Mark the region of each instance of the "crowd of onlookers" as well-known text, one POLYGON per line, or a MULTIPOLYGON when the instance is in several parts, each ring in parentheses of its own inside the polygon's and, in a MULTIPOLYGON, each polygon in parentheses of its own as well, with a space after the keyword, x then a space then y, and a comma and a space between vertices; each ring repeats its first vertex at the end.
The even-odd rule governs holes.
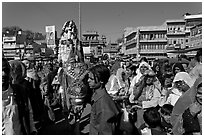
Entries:
MULTIPOLYGON (((202 52, 200 49, 194 58, 188 63, 175 62, 170 63, 168 59, 162 61, 155 59, 151 66, 145 57, 138 62, 124 61, 117 59, 112 63, 106 60, 98 62, 95 64, 90 63, 86 64, 88 72, 87 75, 87 83, 91 91, 91 100, 86 103, 91 103, 89 134, 120 134, 157 135, 161 135, 202 134, 202 52)), ((63 106, 62 96, 59 94, 67 90, 62 91, 59 74, 65 65, 61 62, 34 62, 27 59, 21 61, 15 60, 9 61, 2 57, 2 134, 38 134, 46 125, 55 121, 55 116, 53 107, 57 105, 63 106)))

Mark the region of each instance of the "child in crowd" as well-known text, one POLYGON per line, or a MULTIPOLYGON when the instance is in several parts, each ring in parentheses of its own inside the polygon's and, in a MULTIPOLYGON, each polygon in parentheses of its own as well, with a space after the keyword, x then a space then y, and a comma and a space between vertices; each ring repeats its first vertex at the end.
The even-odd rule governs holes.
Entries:
POLYGON ((167 135, 167 134, 163 128, 161 122, 161 117, 159 111, 158 113, 158 108, 152 107, 150 108, 149 108, 144 112, 143 116, 145 123, 145 125, 143 125, 140 127, 140 131, 142 135, 167 135))
POLYGON ((166 132, 169 134, 172 134, 172 126, 170 122, 170 119, 173 108, 173 106, 169 104, 164 104, 160 109, 161 120, 161 124, 165 131, 166 132))

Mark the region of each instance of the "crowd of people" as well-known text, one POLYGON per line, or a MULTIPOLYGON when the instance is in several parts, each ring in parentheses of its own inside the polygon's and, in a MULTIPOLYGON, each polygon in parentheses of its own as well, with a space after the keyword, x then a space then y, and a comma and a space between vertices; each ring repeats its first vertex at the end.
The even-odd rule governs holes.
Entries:
MULTIPOLYGON (((202 135, 202 50, 199 50, 194 59, 187 64, 183 64, 179 62, 171 63, 167 59, 162 62, 158 60, 154 60, 153 64, 149 65, 148 61, 144 56, 140 61, 135 63, 131 61, 122 61, 118 59, 111 63, 106 60, 95 64, 87 63, 87 83, 89 87, 89 92, 91 96, 89 100, 85 102, 91 104, 89 134, 94 135, 102 134, 110 135, 114 134, 125 135, 179 135, 202 135)), ((61 88, 62 82, 62 75, 64 67, 62 62, 47 62, 47 64, 37 63, 33 64, 28 58, 22 61, 16 60, 9 61, 5 58, 2 58, 2 135, 38 134, 43 127, 50 122, 55 122, 55 115, 53 111, 53 106, 59 105, 64 109, 62 92, 66 92, 66 90, 61 88)))

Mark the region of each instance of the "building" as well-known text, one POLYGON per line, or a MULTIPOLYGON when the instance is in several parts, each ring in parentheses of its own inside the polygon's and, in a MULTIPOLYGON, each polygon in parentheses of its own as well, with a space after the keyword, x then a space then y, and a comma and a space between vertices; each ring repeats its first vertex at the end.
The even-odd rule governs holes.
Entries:
POLYGON ((14 59, 16 55, 16 37, 14 36, 3 36, 3 42, 2 46, 4 57, 8 59, 9 60, 14 60, 14 59))
POLYGON ((6 57, 9 60, 19 59, 20 60, 25 59, 23 58, 27 56, 27 54, 33 54, 33 49, 32 45, 27 43, 26 33, 25 35, 22 31, 22 30, 17 31, 19 32, 15 32, 15 34, 9 34, 9 31, 6 35, 5 33, 3 37, 3 42, 2 46, 5 59, 6 57))
POLYGON ((90 59, 91 55, 92 56, 95 58, 101 58, 103 54, 103 48, 104 48, 106 43, 106 39, 105 36, 102 35, 100 39, 98 32, 94 31, 87 31, 82 34, 83 38, 82 37, 82 42, 84 53, 86 59, 90 59))
POLYGON ((192 48, 197 48, 198 46, 202 47, 202 14, 197 14, 199 15, 184 15, 184 18, 182 19, 166 20, 164 24, 161 26, 146 26, 134 28, 130 27, 125 28, 124 31, 124 42, 121 48, 120 52, 125 55, 129 55, 135 57, 140 57, 144 56, 150 59, 156 58, 171 57, 177 57, 181 52, 182 50, 185 55, 190 56, 195 55, 195 51, 190 52, 186 53, 188 49, 188 51, 193 50, 192 48))
POLYGON ((168 53, 172 50, 178 50, 178 53, 180 51, 179 50, 187 48, 186 47, 187 44, 188 46, 188 35, 186 33, 185 29, 185 25, 186 23, 184 19, 180 19, 176 20, 166 20, 167 30, 167 39, 168 43, 167 48, 168 56, 171 57, 175 57, 180 53, 176 54, 174 53, 168 53))
POLYGON ((139 37, 139 45, 138 52, 140 55, 140 57, 146 57, 150 60, 154 60, 156 58, 162 58, 167 57, 166 51, 167 41, 166 35, 167 31, 166 30, 166 26, 164 25, 160 26, 152 26, 142 27, 138 27, 139 37))
POLYGON ((145 26, 134 28, 127 28, 125 29, 124 38, 124 43, 122 47, 125 56, 126 55, 130 55, 133 57, 139 58, 144 56, 151 60, 152 60, 156 58, 162 58, 167 56, 166 53, 167 40, 166 37, 166 26, 164 25, 160 26, 145 26))
POLYGON ((195 56, 196 52, 196 48, 199 48, 197 47, 199 44, 201 49, 202 45, 202 15, 200 14, 196 15, 184 15, 184 19, 180 20, 171 20, 166 21, 168 27, 167 28, 168 47, 167 48, 168 56, 171 57, 175 57, 178 55, 184 54, 188 57, 192 57, 195 56))
POLYGON ((202 14, 198 14, 196 15, 186 15, 185 14, 184 19, 186 22, 186 33, 188 33, 188 38, 189 44, 186 50, 188 51, 190 51, 185 54, 189 57, 194 57, 196 54, 196 50, 200 48, 202 48, 202 14))
POLYGON ((196 15, 184 15, 184 19, 186 23, 185 26, 185 32, 189 34, 188 36, 190 36, 190 32, 191 30, 190 29, 195 26, 202 24, 202 14, 198 14, 196 15))
POLYGON ((103 55, 107 54, 109 58, 114 59, 117 57, 118 51, 119 50, 118 45, 117 43, 110 43, 105 47, 104 47, 103 51, 103 55))
POLYGON ((138 36, 137 33, 137 29, 135 28, 131 28, 129 27, 125 29, 124 32, 124 43, 121 49, 121 53, 125 55, 137 56, 138 55, 137 52, 138 54, 138 49, 137 44, 138 46, 137 41, 138 36))
POLYGON ((190 27, 190 31, 189 44, 189 48, 202 48, 202 24, 199 24, 195 26, 191 28, 190 27))

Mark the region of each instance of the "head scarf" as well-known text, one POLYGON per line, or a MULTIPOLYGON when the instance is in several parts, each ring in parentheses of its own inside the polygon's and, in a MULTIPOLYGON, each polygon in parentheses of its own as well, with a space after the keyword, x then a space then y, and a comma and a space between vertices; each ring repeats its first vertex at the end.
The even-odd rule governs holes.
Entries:
POLYGON ((176 74, 173 81, 173 85, 176 81, 182 81, 182 80, 186 82, 186 84, 190 87, 192 87, 195 81, 193 80, 192 79, 188 73, 186 72, 180 72, 176 74))
POLYGON ((150 65, 146 62, 142 61, 139 66, 139 67, 136 71, 136 75, 131 82, 129 90, 130 95, 131 94, 133 94, 133 89, 135 85, 135 84, 139 83, 140 78, 144 75, 140 72, 140 70, 141 66, 145 66, 149 69, 147 70, 151 69, 150 65))
MULTIPOLYGON (((197 92, 197 89, 198 85, 202 83, 202 78, 198 78, 195 82, 193 86, 180 97, 176 103, 173 109, 171 117, 171 123, 173 127, 174 125, 178 126, 179 120, 179 116, 183 114, 186 109, 195 101, 195 97, 197 92)), ((176 129, 172 131, 176 133, 174 134, 179 134, 179 131, 175 128, 176 129)))
POLYGON ((140 67, 136 70, 137 76, 136 84, 142 75, 142 72, 141 74, 140 69, 142 66, 146 66, 148 69, 149 71, 151 68, 151 66, 146 62, 142 61, 139 66, 140 67))

